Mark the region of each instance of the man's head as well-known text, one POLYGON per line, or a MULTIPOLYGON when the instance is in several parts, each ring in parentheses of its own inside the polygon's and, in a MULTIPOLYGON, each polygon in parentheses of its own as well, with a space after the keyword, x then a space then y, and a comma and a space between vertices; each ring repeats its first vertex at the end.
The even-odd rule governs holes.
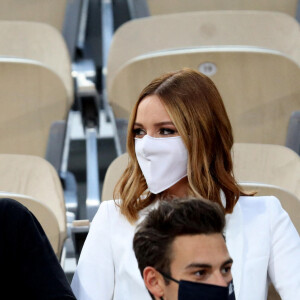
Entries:
POLYGON ((152 210, 138 228, 133 241, 133 246, 140 270, 146 286, 152 295, 153 299, 178 300, 178 284, 171 279, 210 284, 226 287, 232 280, 231 270, 232 260, 229 256, 223 235, 225 220, 224 214, 219 205, 210 201, 195 199, 181 199, 183 200, 162 201, 157 209, 152 210))

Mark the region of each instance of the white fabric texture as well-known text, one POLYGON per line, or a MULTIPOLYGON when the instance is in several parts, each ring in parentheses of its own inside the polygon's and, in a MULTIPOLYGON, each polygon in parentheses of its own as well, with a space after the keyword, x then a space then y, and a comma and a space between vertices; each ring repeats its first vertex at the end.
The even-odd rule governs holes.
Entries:
MULTIPOLYGON (((226 216, 227 223, 225 233, 228 250, 234 261, 232 270, 236 296, 236 300, 263 300, 267 299, 268 278, 270 278, 283 300, 294 300, 299 298, 300 292, 300 238, 288 215, 282 208, 276 197, 241 197, 236 205, 232 214, 226 216)), ((132 247, 135 225, 131 225, 111 200, 102 203, 94 219, 89 233, 81 254, 78 266, 71 285, 78 300, 147 300, 151 299, 144 285, 132 247)), ((141 212, 139 222, 143 219, 149 210, 157 205, 152 205, 141 212)))
POLYGON ((135 138, 135 150, 138 162, 147 183, 149 189, 152 193, 157 194, 171 187, 181 179, 187 175, 188 153, 186 148, 180 136, 172 137, 156 138, 146 135, 142 138, 135 138))

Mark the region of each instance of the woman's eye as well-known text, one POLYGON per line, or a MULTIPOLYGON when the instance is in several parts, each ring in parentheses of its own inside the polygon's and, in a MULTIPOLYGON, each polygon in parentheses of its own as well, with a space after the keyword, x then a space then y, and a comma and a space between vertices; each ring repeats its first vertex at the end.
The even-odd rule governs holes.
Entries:
POLYGON ((133 129, 133 133, 134 137, 140 137, 146 134, 144 130, 140 128, 135 128, 137 129, 133 129))
POLYGON ((164 128, 160 129, 160 134, 163 135, 173 135, 175 132, 175 130, 167 128, 164 128))

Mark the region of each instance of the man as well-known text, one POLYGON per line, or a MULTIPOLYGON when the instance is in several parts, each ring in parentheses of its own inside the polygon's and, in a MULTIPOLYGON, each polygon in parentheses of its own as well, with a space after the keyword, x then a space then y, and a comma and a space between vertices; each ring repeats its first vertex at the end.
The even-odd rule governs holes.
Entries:
POLYGON ((11 199, 0 199, 0 265, 1 273, 0 278, 1 294, 0 298, 5 299, 58 300, 75 300, 73 293, 48 239, 40 224, 33 214, 24 206, 20 203, 11 199))
POLYGON ((151 295, 152 299, 175 300, 194 300, 235 299, 232 282, 231 267, 233 262, 229 255, 223 235, 225 220, 224 214, 219 205, 208 201, 196 199, 184 199, 169 201, 161 201, 157 209, 152 210, 138 227, 133 240, 133 246, 140 270, 146 286, 151 295))

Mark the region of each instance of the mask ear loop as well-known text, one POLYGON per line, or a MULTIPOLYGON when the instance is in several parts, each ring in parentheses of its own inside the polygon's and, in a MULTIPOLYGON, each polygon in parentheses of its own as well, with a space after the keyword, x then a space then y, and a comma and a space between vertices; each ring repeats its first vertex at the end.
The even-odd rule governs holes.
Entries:
MULTIPOLYGON (((179 284, 179 281, 173 278, 169 275, 161 271, 157 270, 163 277, 179 284)), ((162 296, 160 299, 160 300, 164 300, 162 296)))
POLYGON ((179 281, 173 278, 169 275, 161 271, 157 270, 161 275, 167 279, 168 279, 179 284, 179 281))

